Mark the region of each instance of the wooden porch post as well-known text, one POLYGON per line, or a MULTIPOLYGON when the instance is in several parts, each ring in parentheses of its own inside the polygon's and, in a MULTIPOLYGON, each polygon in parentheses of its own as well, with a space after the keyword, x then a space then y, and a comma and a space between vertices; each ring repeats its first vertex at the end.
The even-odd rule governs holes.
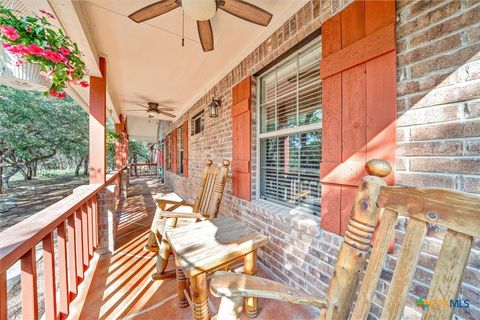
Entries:
POLYGON ((105 183, 106 179, 106 62, 105 58, 100 57, 99 62, 99 67, 103 77, 90 76, 90 109, 89 132, 89 154, 90 174, 89 179, 90 183, 105 183))
POLYGON ((128 138, 126 126, 126 119, 125 115, 120 115, 120 123, 115 124, 115 128, 117 133, 121 136, 121 140, 116 142, 116 169, 121 169, 127 166, 128 162, 128 138))

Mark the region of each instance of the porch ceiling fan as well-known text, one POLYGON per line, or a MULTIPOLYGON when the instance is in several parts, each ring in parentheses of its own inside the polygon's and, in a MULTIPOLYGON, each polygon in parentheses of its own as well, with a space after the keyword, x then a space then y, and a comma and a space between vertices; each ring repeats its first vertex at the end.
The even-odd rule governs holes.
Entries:
POLYGON ((140 104, 136 104, 139 106, 145 109, 135 109, 127 110, 125 111, 136 112, 147 112, 150 118, 160 114, 165 115, 165 116, 174 118, 177 117, 173 114, 165 111, 173 111, 173 109, 169 107, 160 107, 158 103, 153 102, 149 102, 148 101, 147 106, 140 104))
POLYGON ((204 52, 212 51, 214 48, 214 39, 210 19, 214 17, 218 9, 220 9, 244 20, 263 26, 267 26, 272 18, 272 14, 263 9, 242 0, 162 0, 147 6, 129 15, 129 18, 138 23, 154 18, 168 12, 181 6, 186 13, 197 20, 197 27, 201 44, 204 52))

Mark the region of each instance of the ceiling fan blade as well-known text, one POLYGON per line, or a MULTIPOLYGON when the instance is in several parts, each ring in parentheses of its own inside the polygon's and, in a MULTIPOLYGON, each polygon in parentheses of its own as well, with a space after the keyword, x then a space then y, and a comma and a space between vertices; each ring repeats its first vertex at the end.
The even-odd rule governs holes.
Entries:
POLYGON ((162 0, 142 8, 129 15, 130 19, 138 23, 151 19, 168 12, 180 6, 179 5, 176 0, 162 0))
POLYGON ((127 110, 124 111, 132 112, 137 112, 141 111, 142 112, 146 112, 146 110, 131 109, 127 110))
POLYGON ((272 14, 265 10, 254 5, 241 0, 225 0, 219 4, 219 8, 235 16, 245 20, 259 25, 266 26, 268 25, 272 17, 272 14))
POLYGON ((162 111, 158 111, 159 114, 161 114, 165 115, 169 117, 175 118, 176 116, 173 114, 166 112, 162 111))
POLYGON ((210 20, 206 20, 204 21, 197 21, 197 25, 200 41, 204 52, 212 51, 214 48, 214 41, 212 29, 211 25, 210 20))
POLYGON ((158 110, 161 111, 174 111, 174 109, 170 107, 158 107, 158 110))
POLYGON ((137 105, 146 109, 149 109, 148 106, 147 106, 137 103, 137 105))

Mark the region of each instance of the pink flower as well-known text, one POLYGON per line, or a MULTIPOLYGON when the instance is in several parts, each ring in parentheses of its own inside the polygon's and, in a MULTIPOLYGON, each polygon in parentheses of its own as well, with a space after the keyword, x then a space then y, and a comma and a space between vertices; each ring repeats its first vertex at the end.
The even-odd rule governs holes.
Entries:
POLYGON ((58 63, 66 61, 66 58, 64 57, 60 54, 56 52, 54 52, 48 49, 47 49, 43 51, 43 56, 47 59, 58 64, 58 63))
POLYGON ((63 92, 54 91, 56 90, 51 90, 49 93, 51 96, 62 99, 66 98, 66 93, 62 91, 63 92))
POLYGON ((81 80, 80 85, 85 88, 88 87, 89 87, 89 86, 88 82, 84 81, 82 81, 81 80))
POLYGON ((43 52, 44 52, 43 48, 40 47, 35 44, 31 44, 27 47, 29 52, 29 53, 36 56, 42 56, 43 52))
POLYGON ((8 43, 4 42, 5 43, 2 43, 3 48, 6 49, 10 48, 12 45, 8 43))
POLYGON ((55 16, 49 12, 45 10, 41 9, 43 10, 39 10, 41 13, 47 16, 52 19, 55 19, 55 16))
POLYGON ((20 36, 15 28, 11 26, 2 26, 0 30, 1 30, 4 36, 11 41, 15 41, 19 39, 20 37, 20 36))
POLYGON ((64 56, 68 56, 71 52, 68 48, 62 47, 59 50, 60 54, 62 54, 64 56))
POLYGON ((31 28, 27 26, 26 29, 27 32, 31 32, 31 28))
POLYGON ((23 45, 21 44, 17 44, 19 45, 12 45, 6 48, 5 49, 10 53, 19 56, 21 56, 29 53, 28 49, 23 45))
POLYGON ((22 65, 23 61, 19 59, 18 61, 17 59, 16 66, 18 67, 22 65))

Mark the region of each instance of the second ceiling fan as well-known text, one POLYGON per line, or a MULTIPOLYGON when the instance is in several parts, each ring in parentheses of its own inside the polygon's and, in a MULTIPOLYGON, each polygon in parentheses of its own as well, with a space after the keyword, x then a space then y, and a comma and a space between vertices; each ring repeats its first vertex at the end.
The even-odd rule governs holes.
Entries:
POLYGON ((217 9, 220 9, 244 20, 263 26, 267 26, 272 18, 272 14, 263 9, 242 0, 162 0, 142 8, 128 16, 129 18, 138 23, 143 22, 161 15, 181 6, 186 13, 197 20, 197 27, 201 44, 204 52, 212 51, 214 48, 214 39, 210 20, 216 13, 217 9))

